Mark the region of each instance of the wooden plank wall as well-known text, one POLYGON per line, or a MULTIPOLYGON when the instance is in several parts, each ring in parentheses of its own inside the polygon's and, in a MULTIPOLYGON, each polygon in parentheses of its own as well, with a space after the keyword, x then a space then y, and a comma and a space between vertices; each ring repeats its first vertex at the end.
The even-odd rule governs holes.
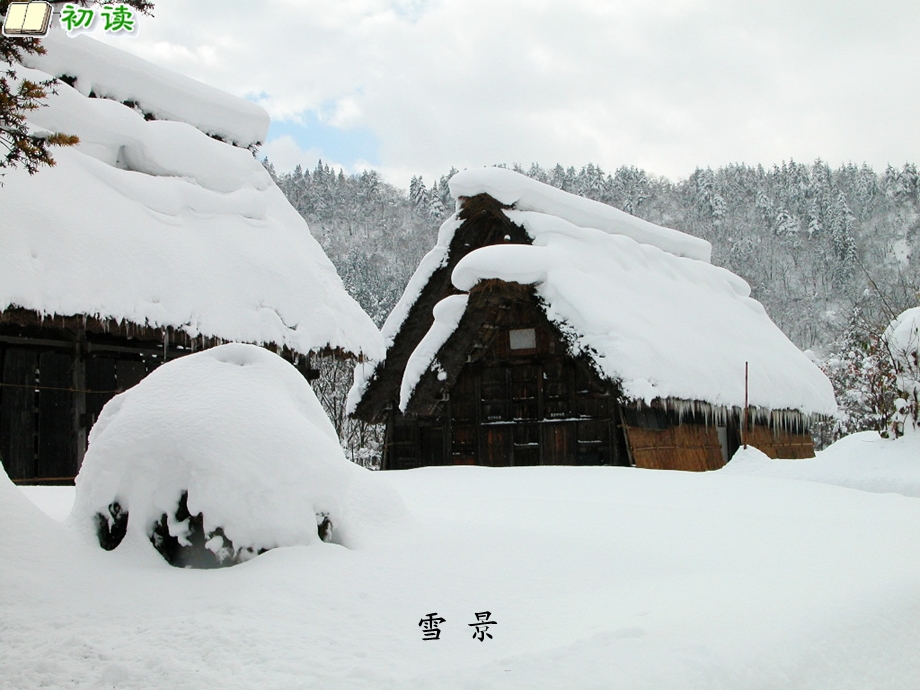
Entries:
POLYGON ((36 476, 36 415, 37 395, 35 390, 38 365, 38 356, 34 351, 6 346, 1 350, 3 357, 0 380, 4 385, 0 387, 0 454, 6 471, 12 479, 36 476))
POLYGON ((74 394, 73 389, 73 355, 48 351, 39 355, 38 436, 37 473, 32 477, 64 481, 76 475, 76 436, 73 415, 74 394))
POLYGON ((110 392, 117 389, 116 365, 116 359, 104 356, 92 355, 86 358, 85 373, 85 383, 87 391, 85 401, 85 417, 82 425, 90 429, 97 419, 103 407, 114 395, 110 392))
POLYGON ((86 445, 88 431, 96 421, 104 405, 117 393, 133 386, 145 377, 148 372, 160 364, 160 360, 138 358, 132 354, 122 355, 76 354, 64 347, 43 349, 3 343, 0 348, 0 459, 8 475, 15 481, 49 483, 71 483, 78 470, 86 445))

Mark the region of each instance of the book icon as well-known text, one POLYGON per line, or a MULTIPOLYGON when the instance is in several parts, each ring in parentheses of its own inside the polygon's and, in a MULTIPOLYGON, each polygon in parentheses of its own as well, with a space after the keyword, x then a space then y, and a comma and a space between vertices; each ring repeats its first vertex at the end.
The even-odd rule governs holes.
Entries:
POLYGON ((34 0, 30 2, 11 2, 8 6, 7 13, 4 19, 2 29, 3 35, 8 37, 41 36, 47 33, 53 12, 52 4, 42 1, 34 0))

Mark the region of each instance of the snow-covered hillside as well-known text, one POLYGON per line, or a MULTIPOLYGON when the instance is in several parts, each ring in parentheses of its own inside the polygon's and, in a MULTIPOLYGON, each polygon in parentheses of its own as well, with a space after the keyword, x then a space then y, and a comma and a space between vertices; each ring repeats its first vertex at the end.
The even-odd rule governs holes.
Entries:
MULTIPOLYGON (((568 688, 759 690, 840 688, 890 690, 920 687, 920 503, 917 498, 834 486, 833 469, 821 459, 771 462, 778 468, 801 468, 810 481, 758 476, 724 470, 701 474, 608 467, 431 468, 375 475, 397 489, 415 522, 359 549, 325 543, 277 549, 220 572, 169 568, 151 548, 106 552, 81 540, 71 527, 41 513, 22 493, 60 515, 73 497, 60 488, 16 488, 0 477, 0 677, 9 687, 232 689, 267 688, 482 688, 534 690, 568 688), (425 640, 419 623, 431 613, 444 620, 439 640, 425 640), (490 638, 474 639, 476 613, 491 613, 490 638)), ((866 486, 888 458, 874 446, 859 457, 853 453, 847 473, 862 473, 866 486)), ((897 468, 887 467, 888 483, 882 490, 897 490, 897 468)))
POLYGON ((0 252, 0 311, 14 305, 44 314, 97 316, 230 340, 277 344, 302 353, 326 347, 364 354, 383 354, 379 333, 347 291, 308 228, 249 150, 225 142, 247 145, 263 140, 268 123, 267 115, 255 105, 164 70, 85 37, 70 38, 55 30, 43 41, 48 55, 32 57, 18 72, 21 77, 39 80, 54 76, 72 77, 74 88, 63 83, 29 119, 34 128, 78 135, 78 147, 53 149, 57 165, 30 176, 18 169, 6 175, 0 188, 0 225, 4 240, 0 252))

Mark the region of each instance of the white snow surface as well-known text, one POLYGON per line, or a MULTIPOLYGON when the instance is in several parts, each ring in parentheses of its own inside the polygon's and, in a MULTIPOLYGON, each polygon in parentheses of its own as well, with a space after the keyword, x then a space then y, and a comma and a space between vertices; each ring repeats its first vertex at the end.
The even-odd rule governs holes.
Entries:
POLYGON ((568 193, 510 170, 501 168, 490 167, 466 170, 455 174, 449 181, 449 187, 455 199, 485 193, 500 202, 520 211, 535 211, 564 219, 575 225, 598 229, 611 234, 624 235, 644 244, 652 245, 676 255, 709 262, 711 257, 711 246, 709 242, 676 230, 659 226, 602 203, 568 193))
POLYGON ((920 434, 912 434, 896 439, 882 438, 876 431, 864 431, 845 437, 809 459, 785 460, 773 460, 755 448, 739 449, 721 472, 733 474, 783 478, 832 484, 878 493, 893 492, 920 499, 920 434))
MULTIPOLYGON (((327 347, 380 358, 384 351, 378 329, 346 291, 335 270, 304 222, 250 152, 212 139, 185 121, 146 121, 140 113, 111 99, 89 98, 64 83, 29 117, 35 128, 78 135, 78 147, 52 149, 57 165, 30 176, 20 169, 5 174, 0 192, 0 227, 4 240, 0 252, 0 310, 14 305, 46 314, 71 315, 84 314, 182 330, 190 335, 283 346, 302 353, 327 347)), ((105 65, 112 70, 135 63, 117 50, 105 65)), ((79 38, 47 42, 48 59, 55 59, 58 50, 79 38)), ((19 66, 22 78, 41 79, 50 75, 19 66)), ((203 108, 216 114, 219 102, 203 108)), ((97 60, 109 54, 87 52, 97 60)))
MULTIPOLYGON (((892 493, 875 493, 821 483, 820 470, 835 484, 832 464, 816 465, 811 481, 731 473, 727 468, 705 474, 609 467, 435 467, 381 474, 397 490, 415 519, 389 539, 350 549, 327 543, 278 548, 233 568, 209 571, 173 569, 147 547, 104 551, 38 510, 0 472, 0 675, 4 686, 19 689, 117 687, 124 690, 284 688, 554 690, 560 688, 746 690, 791 689, 905 690, 920 687, 920 499, 892 493), (433 611, 445 619, 439 641, 424 641, 418 621, 433 611), (472 639, 476 612, 491 612, 491 638, 472 639)), ((875 470, 895 479, 899 470, 886 467, 881 444, 860 442, 850 472, 860 458, 867 485, 875 470)), ((776 461, 777 467, 810 461, 776 461)))
POLYGON ((28 55, 24 57, 25 65, 58 77, 65 76, 77 78, 74 85, 79 93, 123 102, 130 101, 159 120, 173 120, 190 124, 206 134, 218 136, 224 141, 244 147, 264 143, 270 120, 267 112, 256 104, 192 79, 157 66, 140 58, 82 35, 69 36, 55 25, 41 40, 47 51, 46 55, 28 55))
MULTIPOLYGON (((108 515, 107 506, 116 501, 129 513, 127 539, 149 547, 149 536, 162 514, 173 515, 182 493, 187 491, 190 514, 202 513, 206 534, 220 526, 236 548, 249 547, 253 550, 318 543, 317 515, 326 514, 333 523, 335 539, 347 546, 372 537, 375 523, 400 514, 400 501, 392 492, 388 495, 383 478, 346 460, 335 431, 306 380, 289 362, 255 345, 227 344, 167 362, 135 386, 108 402, 90 433, 88 450, 76 481, 76 502, 70 519, 77 528, 94 533, 94 514, 108 515)), ((170 534, 184 540, 189 525, 170 522, 170 534)))

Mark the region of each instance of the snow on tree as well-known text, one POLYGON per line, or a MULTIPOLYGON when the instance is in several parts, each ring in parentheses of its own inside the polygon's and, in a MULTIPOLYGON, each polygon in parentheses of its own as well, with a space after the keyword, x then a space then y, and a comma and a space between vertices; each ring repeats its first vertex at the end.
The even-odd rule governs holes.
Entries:
POLYGON ((838 344, 818 363, 833 384, 839 409, 833 418, 818 425, 817 432, 825 444, 854 433, 871 430, 883 433, 889 428, 894 409, 893 404, 896 395, 892 362, 879 329, 867 322, 860 310, 856 309, 851 316, 846 329, 838 344))
POLYGON ((428 191, 424 182, 421 176, 414 176, 410 182, 409 194, 410 200, 419 213, 424 213, 427 207, 428 201, 428 191))
POLYGON ((442 199, 442 193, 437 180, 429 191, 428 210, 428 214, 434 221, 440 221, 445 215, 448 207, 444 203, 442 199))
POLYGON ((889 325, 882 337, 890 355, 895 375, 895 384, 898 396, 894 402, 895 412, 891 420, 890 434, 895 437, 917 432, 920 427, 920 307, 914 307, 903 312, 889 325))
MULTIPOLYGON (((6 69, 0 72, 0 169, 22 167, 30 174, 35 174, 42 165, 54 166, 55 162, 48 147, 73 145, 78 142, 77 137, 59 132, 35 132, 30 129, 27 118, 30 113, 42 106, 42 100, 54 91, 55 79, 42 79, 36 80, 20 77, 13 68, 13 63, 21 63, 26 55, 41 55, 46 52, 37 38, 10 38, 0 35, 0 63, 7 63, 6 69)), ((0 2, 0 15, 5 14, 8 2, 0 2)))
POLYGON ((381 530, 395 530, 405 510, 382 476, 372 474, 345 459, 332 425, 303 376, 282 358, 256 345, 228 344, 177 359, 161 366, 139 384, 109 401, 91 433, 89 447, 76 482, 76 500, 71 519, 86 532, 95 532, 103 548, 114 549, 125 539, 139 545, 152 544, 173 566, 216 567, 242 562, 270 548, 333 541, 351 548, 374 540, 381 530))

